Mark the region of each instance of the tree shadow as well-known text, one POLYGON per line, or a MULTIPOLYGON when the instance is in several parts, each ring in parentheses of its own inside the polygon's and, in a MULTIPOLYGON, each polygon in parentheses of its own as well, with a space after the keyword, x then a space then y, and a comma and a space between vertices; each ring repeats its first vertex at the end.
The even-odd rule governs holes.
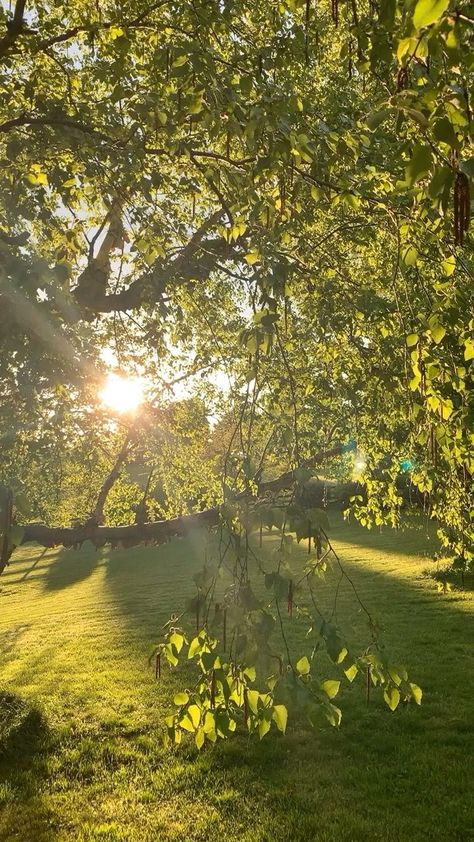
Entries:
POLYGON ((80 549, 60 549, 45 571, 43 579, 43 586, 45 591, 56 591, 69 587, 89 578, 103 558, 103 551, 97 551, 90 542, 85 542, 80 549))
POLYGON ((192 577, 205 563, 212 564, 215 559, 215 542, 206 531, 198 530, 181 539, 175 539, 168 543, 152 547, 139 547, 129 550, 115 550, 111 552, 106 564, 106 582, 125 619, 134 625, 138 624, 143 631, 149 630, 150 637, 155 641, 157 631, 169 618, 171 613, 180 612, 186 600, 194 595, 196 589, 192 577))
POLYGON ((46 807, 42 795, 42 790, 47 779, 47 759, 53 748, 50 729, 45 717, 38 707, 34 706, 14 693, 0 690, 0 838, 12 838, 1 831, 12 826, 11 817, 15 815, 14 826, 19 838, 41 840, 41 842, 53 842, 57 837, 56 828, 57 820, 51 810, 46 807), (18 814, 17 803, 22 801, 23 809, 18 814), (32 816, 35 829, 30 825, 32 816))
POLYGON ((30 757, 46 745, 49 734, 49 729, 45 717, 38 708, 30 705, 16 694, 6 691, 0 691, 0 764, 14 757, 16 766, 19 760, 28 762, 30 757))

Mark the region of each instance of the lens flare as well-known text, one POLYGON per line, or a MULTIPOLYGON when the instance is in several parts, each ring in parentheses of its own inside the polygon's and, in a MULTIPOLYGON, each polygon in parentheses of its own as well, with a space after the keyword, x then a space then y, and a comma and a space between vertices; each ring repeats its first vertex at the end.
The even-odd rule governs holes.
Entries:
POLYGON ((131 413, 135 411, 143 401, 144 397, 144 383, 141 378, 127 377, 114 374, 109 374, 100 395, 101 403, 119 413, 131 413))

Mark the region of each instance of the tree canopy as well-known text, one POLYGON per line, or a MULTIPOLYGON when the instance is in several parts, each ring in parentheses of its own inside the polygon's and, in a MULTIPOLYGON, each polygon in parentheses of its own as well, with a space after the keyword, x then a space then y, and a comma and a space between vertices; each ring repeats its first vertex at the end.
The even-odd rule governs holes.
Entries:
MULTIPOLYGON (((314 544, 304 583, 310 590, 332 552, 323 510, 302 505, 300 491, 315 466, 335 456, 344 461, 353 441, 363 465, 364 494, 352 504, 363 524, 399 523, 402 500, 397 485, 401 470, 408 471, 429 515, 437 519, 446 557, 464 569, 474 560, 473 264, 469 227, 471 180, 474 176, 472 98, 474 47, 472 7, 446 0, 333 0, 325 6, 308 0, 145 2, 55 4, 18 2, 0 10, 1 113, 0 284, 1 480, 17 494, 16 516, 4 493, 3 563, 16 543, 32 536, 47 544, 162 539, 201 519, 216 525, 233 555, 232 586, 210 616, 217 573, 204 569, 193 607, 198 633, 186 649, 187 630, 172 624, 162 655, 173 665, 185 649, 204 675, 195 695, 181 694, 168 731, 175 740, 183 730, 194 731, 198 744, 234 729, 234 707, 262 737, 273 721, 284 731, 287 710, 278 700, 278 687, 289 674, 296 690, 337 724, 336 682, 315 682, 318 645, 297 660, 283 647, 277 670, 257 661, 256 652, 274 657, 269 641, 283 599, 293 613, 292 532, 314 544), (135 420, 114 419, 98 405, 97 396, 109 359, 119 371, 145 377, 150 388, 146 407, 135 420), (273 607, 269 609, 251 589, 249 532, 261 523, 282 527, 282 543, 273 569, 262 570, 273 607), (186 396, 173 401, 173 383, 190 383, 186 396), (151 470, 160 493, 145 499, 151 470)), ((381 654, 372 622, 371 642, 358 662, 331 620, 318 618, 314 599, 307 618, 311 630, 350 680, 366 667, 393 708, 403 696, 419 701, 419 690, 381 654)))

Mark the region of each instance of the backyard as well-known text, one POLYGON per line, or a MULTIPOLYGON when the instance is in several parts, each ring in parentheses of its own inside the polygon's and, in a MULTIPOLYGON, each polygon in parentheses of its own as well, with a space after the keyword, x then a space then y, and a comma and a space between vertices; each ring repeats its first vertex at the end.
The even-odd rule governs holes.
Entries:
MULTIPOLYGON (((198 752, 191 739, 172 749, 162 749, 162 721, 169 710, 175 679, 167 669, 158 682, 150 659, 162 625, 192 590, 190 571, 199 567, 204 536, 198 535, 160 547, 97 552, 85 546, 81 551, 26 547, 16 553, 2 579, 1 648, 2 683, 6 692, 1 709, 2 736, 0 838, 5 842, 63 840, 118 842, 197 840, 334 842, 362 840, 466 840, 474 838, 474 798, 471 781, 473 751, 474 597, 468 586, 441 593, 432 577, 434 538, 422 525, 402 530, 367 531, 333 514, 331 532, 335 546, 366 605, 383 618, 384 639, 423 690, 422 706, 402 705, 392 714, 374 689, 368 706, 364 678, 346 686, 340 700, 344 716, 339 730, 327 725, 313 731, 291 710, 287 736, 259 739, 242 735, 198 752)), ((346 581, 338 595, 338 622, 350 635, 358 637, 363 625, 356 601, 346 581)), ((320 588, 322 602, 331 600, 336 572, 330 570, 320 588)), ((277 537, 270 535, 264 539, 265 552, 277 537)))

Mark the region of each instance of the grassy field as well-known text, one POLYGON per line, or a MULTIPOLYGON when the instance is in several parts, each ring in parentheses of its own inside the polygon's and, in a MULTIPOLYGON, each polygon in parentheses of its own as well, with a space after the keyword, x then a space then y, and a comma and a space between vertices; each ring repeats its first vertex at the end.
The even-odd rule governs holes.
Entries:
MULTIPOLYGON (((426 572, 433 546, 424 531, 370 533, 334 518, 333 541, 368 606, 386 627, 385 638, 400 660, 409 665, 411 679, 424 688, 423 707, 403 706, 393 714, 375 697, 367 708, 363 682, 348 687, 341 699, 344 717, 339 731, 326 726, 314 731, 293 724, 285 738, 275 734, 259 742, 241 737, 198 754, 191 742, 175 751, 160 748, 160 724, 167 710, 173 677, 156 682, 148 660, 162 624, 190 591, 190 571, 200 565, 202 547, 197 537, 164 547, 97 553, 84 547, 80 552, 26 549, 17 554, 0 581, 0 686, 13 695, 3 699, 0 712, 3 734, 0 762, 0 839, 4 842, 93 842, 205 842, 339 842, 381 840, 408 842, 474 840, 474 594, 469 590, 440 594, 426 572)), ((360 616, 348 588, 341 589, 338 621, 359 635, 360 616)))

